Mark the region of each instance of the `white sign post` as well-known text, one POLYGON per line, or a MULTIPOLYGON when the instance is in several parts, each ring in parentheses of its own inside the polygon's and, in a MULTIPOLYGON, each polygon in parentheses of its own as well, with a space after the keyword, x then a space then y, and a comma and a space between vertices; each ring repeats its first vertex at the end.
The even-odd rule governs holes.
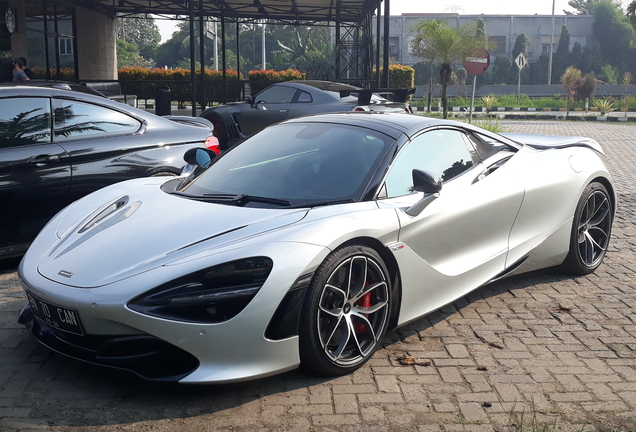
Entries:
POLYGON ((521 71, 527 66, 528 62, 526 57, 522 52, 516 57, 515 62, 518 67, 519 71, 518 80, 518 106, 520 103, 520 89, 521 75, 521 71))

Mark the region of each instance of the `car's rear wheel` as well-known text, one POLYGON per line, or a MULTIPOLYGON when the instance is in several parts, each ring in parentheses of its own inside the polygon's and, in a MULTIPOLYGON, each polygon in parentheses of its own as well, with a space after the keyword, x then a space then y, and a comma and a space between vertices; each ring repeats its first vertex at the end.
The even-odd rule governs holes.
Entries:
POLYGON ((369 247, 361 245, 351 245, 336 250, 329 255, 317 270, 310 285, 301 316, 300 339, 300 352, 302 365, 310 370, 329 375, 340 375, 349 373, 357 369, 367 362, 380 345, 388 326, 391 296, 391 286, 388 270, 378 253, 369 247))
POLYGON ((214 114, 211 114, 205 117, 209 121, 213 124, 213 135, 218 139, 220 150, 226 150, 228 143, 227 130, 224 122, 219 116, 214 114))
POLYGON ((610 240, 613 215, 613 208, 610 195, 603 184, 596 182, 592 182, 585 189, 578 203, 574 216, 569 252, 563 264, 563 268, 572 273, 579 275, 589 274, 599 267, 606 253, 610 240))

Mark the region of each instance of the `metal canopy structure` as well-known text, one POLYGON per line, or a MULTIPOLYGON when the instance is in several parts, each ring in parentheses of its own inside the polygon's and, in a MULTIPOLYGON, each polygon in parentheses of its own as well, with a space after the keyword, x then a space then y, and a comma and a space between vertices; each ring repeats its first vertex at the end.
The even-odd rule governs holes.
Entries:
POLYGON ((221 17, 222 14, 229 17, 259 19, 273 19, 287 21, 333 21, 362 22, 365 16, 371 13, 378 8, 382 0, 71 0, 70 2, 83 7, 102 10, 114 17, 116 13, 125 14, 133 14, 146 13, 162 15, 188 15, 191 3, 196 9, 198 15, 221 17))
MULTIPOLYGON (((220 19, 222 36, 223 80, 227 68, 225 57, 225 21, 239 22, 243 20, 274 20, 289 24, 308 26, 320 22, 331 22, 335 28, 335 76, 337 81, 349 81, 370 82, 374 59, 372 29, 372 16, 377 10, 376 53, 376 68, 380 71, 380 27, 381 11, 380 6, 383 0, 67 0, 67 2, 86 8, 100 11, 112 17, 139 14, 151 14, 163 16, 187 16, 190 22, 190 39, 191 75, 193 93, 192 113, 196 116, 196 87, 195 83, 194 22, 196 17, 201 24, 199 37, 203 39, 203 17, 214 17, 220 19)), ((389 0, 384 0, 384 39, 383 64, 384 72, 381 81, 378 73, 376 86, 388 88, 389 44, 389 0)), ((201 69, 200 80, 205 83, 205 74, 201 69)), ((203 44, 200 44, 201 50, 200 59, 204 59, 203 44)))

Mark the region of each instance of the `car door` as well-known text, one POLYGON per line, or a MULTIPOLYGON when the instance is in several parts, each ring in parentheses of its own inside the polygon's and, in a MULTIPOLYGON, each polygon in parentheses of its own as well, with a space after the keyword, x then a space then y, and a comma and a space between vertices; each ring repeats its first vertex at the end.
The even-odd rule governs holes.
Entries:
POLYGON ((159 143, 146 140, 143 135, 143 122, 129 115, 111 108, 87 102, 69 99, 53 99, 54 117, 54 142, 68 151, 72 168, 72 175, 69 196, 74 200, 113 183, 145 175, 151 162, 139 154, 144 148, 155 147, 159 143))
POLYGON ((273 85, 259 93, 254 98, 254 103, 250 105, 246 103, 238 116, 237 120, 243 134, 247 135, 251 135, 270 125, 286 119, 289 113, 291 103, 297 91, 297 89, 283 85, 273 85))
POLYGON ((406 321, 440 307, 493 278, 504 270, 510 232, 523 198, 523 187, 503 164, 492 171, 482 162, 473 145, 462 130, 441 128, 427 131, 415 137, 403 147, 392 164, 385 180, 379 205, 395 207, 400 223, 399 242, 391 247, 403 271, 403 307, 400 319, 406 321), (422 193, 413 193, 412 169, 427 170, 442 179, 443 185, 438 197, 419 214, 412 216, 405 211, 422 198, 422 193))
POLYGON ((43 97, 0 98, 0 201, 2 208, 0 215, 0 254, 10 253, 3 250, 5 245, 22 243, 32 240, 51 217, 69 203, 68 194, 71 175, 69 155, 63 148, 51 141, 51 103, 49 98, 43 97))

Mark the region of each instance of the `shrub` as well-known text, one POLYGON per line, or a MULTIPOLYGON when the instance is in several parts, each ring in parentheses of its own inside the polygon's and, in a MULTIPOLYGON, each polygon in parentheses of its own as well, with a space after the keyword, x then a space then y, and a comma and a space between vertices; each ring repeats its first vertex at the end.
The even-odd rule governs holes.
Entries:
POLYGON ((300 71, 293 69, 288 69, 284 71, 264 70, 254 70, 248 72, 248 76, 251 94, 254 95, 270 85, 276 82, 295 80, 304 80, 305 76, 300 71))
POLYGON ((498 102, 498 98, 493 95, 488 95, 490 96, 483 96, 481 99, 482 102, 484 107, 486 108, 487 112, 489 112, 496 106, 498 102))
POLYGON ((613 101, 609 100, 611 99, 606 99, 602 100, 598 99, 593 101, 593 105, 597 108, 601 114, 601 116, 603 116, 608 113, 616 110, 613 105, 613 101))
MULTIPOLYGON (((389 65, 389 88, 401 88, 399 89, 407 88, 409 89, 415 86, 414 82, 415 70, 411 67, 397 64, 389 65)), ((377 73, 375 69, 372 74, 372 79, 376 79, 377 73)), ((381 75, 383 72, 383 67, 380 70, 381 75)))

